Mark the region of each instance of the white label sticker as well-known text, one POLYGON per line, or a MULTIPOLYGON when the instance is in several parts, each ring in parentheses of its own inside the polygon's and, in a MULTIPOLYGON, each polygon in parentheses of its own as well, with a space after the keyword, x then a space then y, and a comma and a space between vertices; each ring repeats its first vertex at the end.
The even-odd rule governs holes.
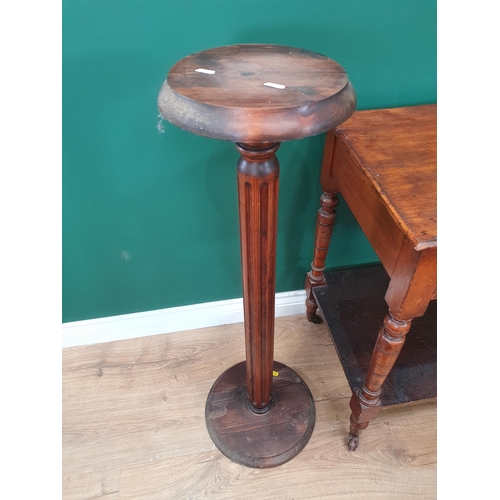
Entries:
POLYGON ((278 89, 284 89, 286 88, 285 85, 278 84, 276 83, 267 82, 263 85, 270 87, 278 89))
POLYGON ((199 68, 195 70, 197 72, 207 74, 215 74, 215 72, 214 70, 210 70, 201 68, 199 68))

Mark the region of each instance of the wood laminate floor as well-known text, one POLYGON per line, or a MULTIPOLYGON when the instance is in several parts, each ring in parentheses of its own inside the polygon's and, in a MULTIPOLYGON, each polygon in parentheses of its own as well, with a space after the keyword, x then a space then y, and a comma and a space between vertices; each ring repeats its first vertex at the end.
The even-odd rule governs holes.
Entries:
POLYGON ((313 395, 316 407, 316 424, 312 437, 303 451, 291 461, 273 469, 251 469, 233 463, 215 448, 206 430, 204 416, 206 397, 215 379, 227 368, 245 358, 243 324, 238 324, 64 349, 62 373, 63 395, 62 491, 64 500, 104 499, 108 500, 211 499, 255 499, 284 500, 317 499, 375 500, 436 499, 436 403, 428 403, 385 409, 362 434, 358 451, 348 452, 345 442, 348 430, 350 390, 326 327, 309 323, 304 315, 276 319, 275 359, 290 366, 306 381, 313 395))

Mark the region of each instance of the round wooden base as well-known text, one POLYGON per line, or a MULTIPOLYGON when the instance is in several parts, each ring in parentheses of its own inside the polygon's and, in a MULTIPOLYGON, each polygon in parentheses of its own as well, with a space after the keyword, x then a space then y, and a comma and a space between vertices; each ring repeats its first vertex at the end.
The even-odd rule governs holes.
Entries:
POLYGON ((226 370, 215 382, 208 396, 205 415, 208 431, 217 448, 232 461, 248 467, 265 468, 281 465, 295 456, 305 447, 313 431, 315 420, 315 410, 313 398, 306 384, 292 369, 275 361, 272 369, 279 374, 273 378, 272 405, 265 414, 258 414, 252 411, 249 405, 246 381, 246 363, 243 361, 226 370))

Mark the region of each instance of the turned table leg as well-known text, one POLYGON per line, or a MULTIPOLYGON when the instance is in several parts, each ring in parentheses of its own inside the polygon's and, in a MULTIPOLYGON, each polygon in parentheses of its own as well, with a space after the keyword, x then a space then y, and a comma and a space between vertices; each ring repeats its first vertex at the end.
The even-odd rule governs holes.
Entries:
POLYGON ((350 431, 348 437, 348 444, 349 450, 353 451, 359 446, 359 436, 363 430, 367 428, 369 421, 375 418, 381 409, 380 398, 383 384, 397 359, 411 326, 411 320, 398 320, 389 312, 385 317, 377 339, 366 379, 358 393, 354 393, 350 402, 351 411, 350 422, 350 431))
POLYGON ((391 279, 385 297, 390 312, 384 318, 383 325, 379 332, 366 378, 360 391, 352 396, 350 403, 352 413, 350 419, 350 431, 348 437, 348 446, 351 451, 355 450, 359 443, 359 435, 377 415, 381 409, 380 398, 383 385, 387 377, 394 365, 401 351, 413 319, 422 316, 425 312, 436 287, 436 248, 431 248, 424 252, 415 250, 411 242, 406 241, 402 246, 392 273, 391 279))
POLYGON ((318 305, 313 294, 313 288, 320 286, 327 285, 324 274, 325 264, 336 218, 336 208, 339 202, 338 194, 340 191, 333 171, 336 136, 332 129, 326 135, 321 174, 321 184, 323 191, 320 201, 320 207, 317 217, 314 252, 313 260, 311 264, 311 270, 306 276, 305 282, 307 319, 316 324, 321 322, 321 318, 317 314, 318 305))
POLYGON ((336 207, 338 204, 338 197, 337 193, 324 192, 320 199, 321 206, 318 212, 317 219, 315 239, 314 256, 311 265, 311 270, 306 276, 305 286, 306 296, 306 305, 307 319, 316 324, 321 323, 321 318, 316 314, 318 306, 312 293, 314 287, 326 285, 326 281, 324 276, 325 264, 336 217, 336 207))
POLYGON ((217 379, 208 396, 206 408, 206 422, 209 433, 219 450, 233 461, 252 467, 270 467, 284 463, 300 452, 307 443, 312 433, 315 419, 314 403, 308 387, 295 372, 281 363, 273 361, 277 215, 279 164, 275 155, 280 143, 252 144, 237 143, 236 147, 241 154, 237 168, 243 291, 246 362, 239 363, 226 371, 217 379))

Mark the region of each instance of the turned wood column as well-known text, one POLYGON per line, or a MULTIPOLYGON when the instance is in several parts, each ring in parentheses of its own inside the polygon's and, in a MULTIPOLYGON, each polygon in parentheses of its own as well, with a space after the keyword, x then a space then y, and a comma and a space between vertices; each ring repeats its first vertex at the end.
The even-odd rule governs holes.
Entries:
POLYGON ((236 147, 241 154, 237 167, 241 252, 247 379, 248 395, 252 410, 259 413, 267 411, 270 407, 273 374, 275 287, 278 188, 279 178, 279 162, 274 153, 279 149, 279 143, 270 144, 245 144, 237 143, 236 147))

